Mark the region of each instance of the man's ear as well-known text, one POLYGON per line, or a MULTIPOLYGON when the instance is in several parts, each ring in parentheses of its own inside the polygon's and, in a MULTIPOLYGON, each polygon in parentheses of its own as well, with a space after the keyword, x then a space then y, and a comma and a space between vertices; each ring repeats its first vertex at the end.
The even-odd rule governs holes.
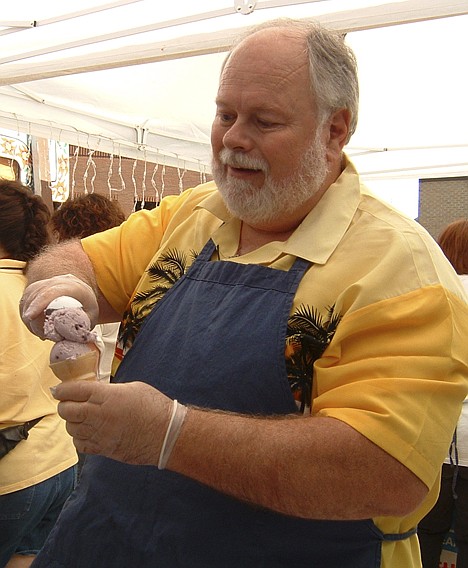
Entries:
POLYGON ((345 109, 340 109, 332 114, 327 123, 327 138, 326 142, 327 154, 328 158, 335 158, 341 155, 342 149, 346 143, 349 132, 350 120, 351 118, 349 110, 345 109))

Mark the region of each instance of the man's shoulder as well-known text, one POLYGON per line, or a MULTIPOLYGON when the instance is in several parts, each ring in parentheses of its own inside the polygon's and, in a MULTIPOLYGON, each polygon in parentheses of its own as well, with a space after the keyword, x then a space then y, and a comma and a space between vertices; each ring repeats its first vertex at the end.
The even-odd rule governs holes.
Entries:
POLYGON ((383 230, 389 235, 393 235, 396 240, 413 238, 417 241, 422 241, 431 248, 435 245, 435 241, 424 227, 416 220, 408 216, 390 204, 371 193, 361 189, 361 198, 358 209, 360 214, 361 221, 367 226, 367 230, 379 232, 383 230))
POLYGON ((369 263, 374 268, 378 267, 383 274, 387 274, 389 281, 394 282, 399 279, 405 282, 409 289, 441 284, 445 288, 460 295, 460 284, 452 267, 435 240, 430 234, 418 221, 407 216, 389 204, 369 193, 363 192, 361 196, 358 212, 347 236, 354 245, 365 242, 366 260, 362 259, 363 264, 369 263))

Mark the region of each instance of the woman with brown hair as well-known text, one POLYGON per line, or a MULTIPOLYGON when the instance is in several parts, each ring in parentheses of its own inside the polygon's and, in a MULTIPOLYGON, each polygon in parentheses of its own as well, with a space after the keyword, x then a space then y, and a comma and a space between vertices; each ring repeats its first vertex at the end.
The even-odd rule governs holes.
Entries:
POLYGON ((51 213, 41 198, 19 182, 0 179, 0 308, 3 323, 0 327, 0 459, 0 567, 15 568, 28 567, 42 546, 75 484, 77 456, 72 440, 65 429, 65 422, 57 415, 57 402, 52 398, 49 388, 59 382, 49 367, 49 356, 52 342, 40 340, 28 330, 20 319, 18 305, 26 284, 24 271, 27 264, 51 239, 48 225, 51 213))
POLYGON ((468 276, 468 219, 460 219, 449 224, 442 232, 438 240, 440 246, 460 277, 464 283, 468 276))
POLYGON ((63 203, 52 215, 51 225, 54 234, 58 241, 62 241, 72 238, 83 238, 119 225, 125 220, 125 215, 118 201, 110 199, 103 195, 95 193, 89 193, 80 195, 63 203))

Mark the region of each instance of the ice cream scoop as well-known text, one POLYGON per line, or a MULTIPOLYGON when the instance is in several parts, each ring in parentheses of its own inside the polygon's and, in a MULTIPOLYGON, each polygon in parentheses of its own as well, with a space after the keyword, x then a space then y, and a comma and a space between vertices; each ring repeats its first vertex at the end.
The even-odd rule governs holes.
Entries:
POLYGON ((56 299, 48 305, 45 311, 44 332, 45 337, 53 341, 59 341, 66 340, 83 343, 95 342, 96 338, 96 334, 90 331, 91 326, 90 319, 79 302, 73 298, 63 296, 56 299))
POLYGON ((83 305, 77 299, 70 296, 59 296, 50 302, 45 310, 46 314, 51 311, 55 309, 66 308, 83 308, 83 305))
POLYGON ((50 362, 54 363, 58 361, 62 361, 68 359, 72 360, 77 358, 93 350, 92 344, 85 343, 81 343, 74 341, 67 340, 63 340, 58 342, 52 347, 50 355, 50 362))

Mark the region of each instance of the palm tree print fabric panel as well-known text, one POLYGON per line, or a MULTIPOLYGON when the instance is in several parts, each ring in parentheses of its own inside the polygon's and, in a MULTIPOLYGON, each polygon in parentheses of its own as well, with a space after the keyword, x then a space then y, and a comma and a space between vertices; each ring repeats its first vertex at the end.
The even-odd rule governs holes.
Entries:
POLYGON ((317 309, 306 306, 300 306, 288 320, 285 355, 289 383, 295 399, 301 413, 310 412, 312 394, 313 366, 316 360, 320 358, 331 341, 342 317, 334 312, 334 306, 330 307, 325 318, 317 309))

